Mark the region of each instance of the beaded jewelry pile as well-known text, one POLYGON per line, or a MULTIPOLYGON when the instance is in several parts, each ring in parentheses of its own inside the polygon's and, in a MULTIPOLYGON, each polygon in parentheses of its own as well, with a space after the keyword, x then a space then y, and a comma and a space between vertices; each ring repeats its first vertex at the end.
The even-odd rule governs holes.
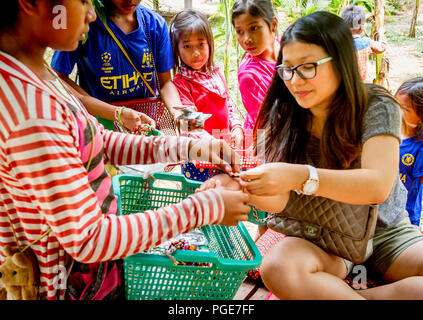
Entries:
POLYGON ((153 132, 152 127, 148 124, 143 123, 139 128, 134 129, 133 133, 137 135, 143 135, 147 136, 151 134, 153 132))
POLYGON ((177 261, 172 255, 175 251, 180 250, 187 250, 196 251, 209 252, 208 245, 208 241, 203 232, 199 229, 195 229, 195 230, 189 233, 182 234, 163 243, 154 248, 147 251, 146 254, 154 254, 165 255, 169 257, 174 263, 174 265, 195 266, 206 267, 210 267, 212 263, 194 262, 187 262, 177 261))

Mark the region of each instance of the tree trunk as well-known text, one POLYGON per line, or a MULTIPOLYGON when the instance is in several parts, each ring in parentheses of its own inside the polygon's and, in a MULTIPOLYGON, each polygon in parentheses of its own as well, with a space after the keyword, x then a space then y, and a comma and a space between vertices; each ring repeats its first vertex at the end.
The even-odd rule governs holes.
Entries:
POLYGON ((225 36, 224 57, 224 75, 227 82, 229 82, 229 69, 230 51, 230 47, 232 35, 231 28, 231 15, 230 13, 231 3, 227 3, 231 0, 221 0, 221 5, 223 5, 224 10, 225 36))
MULTIPOLYGON (((385 17, 384 10, 384 0, 375 0, 374 4, 374 26, 372 35, 373 39, 377 41, 380 37, 385 35, 385 31, 384 18, 385 17)), ((384 58, 384 54, 382 53, 376 55, 376 77, 374 83, 378 84, 385 87, 389 90, 388 77, 389 67, 389 63, 387 59, 388 58, 384 58)))
POLYGON ((415 34, 416 24, 418 14, 419 6, 419 0, 415 0, 415 6, 413 12, 413 14, 410 27, 409 36, 411 38, 415 38, 415 34))
POLYGON ((192 0, 185 0, 184 3, 184 8, 187 9, 192 9, 192 0))

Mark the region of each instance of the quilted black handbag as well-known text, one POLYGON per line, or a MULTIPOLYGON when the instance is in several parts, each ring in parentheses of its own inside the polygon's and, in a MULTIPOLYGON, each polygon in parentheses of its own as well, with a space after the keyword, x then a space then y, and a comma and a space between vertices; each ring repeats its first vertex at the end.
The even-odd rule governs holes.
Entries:
POLYGON ((291 191, 289 200, 285 209, 280 213, 270 215, 267 220, 267 226, 276 231, 284 234, 290 236, 300 237, 311 241, 326 251, 351 261, 357 264, 363 263, 373 253, 373 237, 375 230, 377 218, 378 205, 356 205, 348 204, 317 196, 313 196, 301 195, 291 191))

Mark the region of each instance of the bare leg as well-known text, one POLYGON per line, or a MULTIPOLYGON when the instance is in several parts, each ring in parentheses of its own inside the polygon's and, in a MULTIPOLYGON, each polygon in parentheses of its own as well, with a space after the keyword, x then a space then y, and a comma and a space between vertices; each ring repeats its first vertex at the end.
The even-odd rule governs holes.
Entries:
POLYGON ((423 241, 415 243, 401 253, 388 269, 384 276, 384 281, 389 282, 389 284, 365 290, 358 291, 358 293, 367 299, 423 299, 423 241))
POLYGON ((290 237, 286 237, 285 239, 273 247, 269 253, 264 259, 261 269, 261 274, 263 281, 267 288, 271 291, 280 299, 363 299, 363 297, 345 283, 342 279, 345 278, 347 272, 346 267, 342 258, 327 253, 309 241, 300 238, 290 237))
POLYGON ((255 237, 254 236, 254 241, 257 242, 263 234, 267 231, 268 227, 265 225, 258 225, 257 231, 255 237))

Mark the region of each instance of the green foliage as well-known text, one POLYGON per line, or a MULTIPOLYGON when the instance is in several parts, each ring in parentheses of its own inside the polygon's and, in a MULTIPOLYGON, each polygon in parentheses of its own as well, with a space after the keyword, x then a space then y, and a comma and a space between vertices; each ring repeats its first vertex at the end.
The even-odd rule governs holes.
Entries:
POLYGON ((221 67, 229 88, 230 95, 232 98, 233 102, 236 106, 235 110, 242 120, 246 111, 242 106, 238 85, 237 71, 244 52, 239 46, 231 20, 231 10, 235 0, 220 0, 219 6, 217 12, 208 19, 212 22, 212 28, 215 41, 215 54, 214 59, 216 64, 221 67))

